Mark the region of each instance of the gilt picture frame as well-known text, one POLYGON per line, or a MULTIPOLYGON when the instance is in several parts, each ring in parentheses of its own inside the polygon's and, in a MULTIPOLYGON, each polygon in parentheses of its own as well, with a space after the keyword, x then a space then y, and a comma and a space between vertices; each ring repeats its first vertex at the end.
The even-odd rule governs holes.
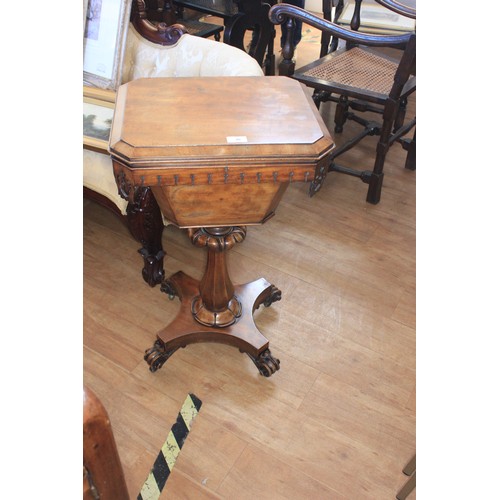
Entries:
POLYGON ((131 8, 131 0, 88 0, 86 7, 86 18, 83 36, 83 81, 85 85, 103 89, 116 91, 121 82, 122 66, 131 8))
POLYGON ((108 155, 108 146, 111 127, 115 104, 116 92, 108 89, 102 89, 84 86, 83 89, 83 147, 92 150, 108 155))

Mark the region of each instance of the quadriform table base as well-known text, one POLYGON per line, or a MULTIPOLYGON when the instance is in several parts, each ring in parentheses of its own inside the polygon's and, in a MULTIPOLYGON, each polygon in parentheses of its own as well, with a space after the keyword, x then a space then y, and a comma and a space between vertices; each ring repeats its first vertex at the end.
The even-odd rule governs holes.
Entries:
MULTIPOLYGON (((200 342, 218 342, 236 347, 251 358, 262 375, 269 376, 279 370, 280 361, 272 356, 268 342, 255 325, 252 313, 262 305, 268 306, 281 299, 281 291, 263 278, 235 286, 230 279, 226 261, 227 251, 245 239, 247 225, 262 225, 273 216, 290 183, 303 182, 310 183, 310 194, 317 192, 325 178, 334 145, 330 135, 305 87, 291 79, 283 77, 161 78, 136 80, 121 86, 117 94, 110 144, 115 179, 120 193, 143 217, 145 227, 152 227, 161 215, 179 228, 186 229, 193 244, 207 252, 205 273, 200 282, 179 271, 161 282, 161 290, 180 301, 180 310, 172 322, 157 333, 155 342, 144 354, 151 371, 156 371, 181 347, 200 342), (150 203, 147 211, 140 202, 146 189, 158 204, 150 203)), ((153 262, 161 262, 163 255, 152 248, 144 254, 153 262)))
POLYGON ((267 307, 281 298, 281 292, 275 287, 262 278, 246 284, 233 286, 227 273, 226 252, 237 242, 242 241, 246 233, 245 227, 203 228, 188 231, 193 242, 196 246, 206 246, 208 251, 206 273, 200 282, 180 271, 176 273, 162 283, 161 290, 169 295, 171 299, 178 297, 181 303, 180 310, 175 320, 157 334, 157 339, 152 347, 146 351, 144 358, 153 372, 159 369, 178 348, 199 342, 218 342, 236 347, 251 358, 261 374, 268 377, 280 369, 280 361, 273 357, 269 349, 269 342, 258 330, 253 319, 253 312, 263 304, 267 307))

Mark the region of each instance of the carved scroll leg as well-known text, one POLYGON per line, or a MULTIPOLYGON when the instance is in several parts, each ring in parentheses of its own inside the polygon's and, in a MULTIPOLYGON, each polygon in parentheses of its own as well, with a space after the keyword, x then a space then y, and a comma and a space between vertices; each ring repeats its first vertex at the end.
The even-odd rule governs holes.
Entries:
POLYGON ((280 360, 273 357, 269 349, 267 349, 255 357, 247 353, 247 354, 254 363, 258 369, 260 374, 266 377, 269 377, 273 374, 280 369, 280 360))
POLYGON ((164 276, 163 259, 166 253, 162 250, 160 250, 156 253, 149 253, 148 249, 144 247, 139 250, 139 252, 144 260, 144 265, 142 272, 143 279, 147 282, 149 286, 153 287, 158 284, 161 283, 164 276))
POLYGON ((163 342, 159 340, 156 340, 152 347, 145 351, 144 360, 148 363, 150 371, 154 373, 163 366, 163 365, 169 358, 179 347, 173 349, 169 351, 165 350, 165 346, 163 342))
POLYGON ((144 266, 142 270, 143 279, 152 287, 162 282, 164 278, 165 274, 163 266, 163 261, 165 254, 162 247, 162 235, 164 226, 163 221, 159 207, 150 188, 148 187, 139 187, 134 190, 133 201, 129 201, 127 208, 127 217, 130 231, 134 237, 143 245, 139 252, 144 260, 144 266))

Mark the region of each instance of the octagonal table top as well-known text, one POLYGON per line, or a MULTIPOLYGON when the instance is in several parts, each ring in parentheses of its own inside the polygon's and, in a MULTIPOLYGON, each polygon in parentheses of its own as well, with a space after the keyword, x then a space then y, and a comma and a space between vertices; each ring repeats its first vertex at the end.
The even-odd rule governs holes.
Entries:
POLYGON ((316 162, 333 149, 333 141, 306 88, 290 77, 267 77, 143 78, 122 85, 118 90, 109 148, 111 155, 129 167, 157 166, 178 168, 180 163, 186 168, 193 167, 225 165, 236 162, 242 167, 266 163, 274 168, 279 164, 290 165, 295 163, 316 162))

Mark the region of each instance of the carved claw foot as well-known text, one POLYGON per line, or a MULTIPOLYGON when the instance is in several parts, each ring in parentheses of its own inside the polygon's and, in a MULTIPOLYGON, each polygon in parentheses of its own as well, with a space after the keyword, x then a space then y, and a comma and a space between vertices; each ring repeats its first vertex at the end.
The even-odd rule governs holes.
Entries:
POLYGON ((169 280, 166 280, 161 283, 160 287, 160 291, 166 293, 171 301, 172 300, 178 295, 178 294, 175 288, 169 280))
POLYGON ((260 374, 266 377, 269 377, 273 374, 280 369, 280 360, 273 357, 269 349, 266 349, 256 357, 249 355, 252 360, 258 369, 260 374))
POLYGON ((156 371, 162 367, 163 365, 169 358, 177 349, 177 348, 170 351, 166 351, 163 344, 158 340, 156 340, 153 346, 145 351, 144 359, 150 367, 150 371, 154 373, 156 371))
POLYGON ((271 292, 267 298, 265 299, 263 303, 265 307, 268 307, 273 303, 277 301, 281 300, 281 292, 278 288, 273 285, 271 285, 271 292))

